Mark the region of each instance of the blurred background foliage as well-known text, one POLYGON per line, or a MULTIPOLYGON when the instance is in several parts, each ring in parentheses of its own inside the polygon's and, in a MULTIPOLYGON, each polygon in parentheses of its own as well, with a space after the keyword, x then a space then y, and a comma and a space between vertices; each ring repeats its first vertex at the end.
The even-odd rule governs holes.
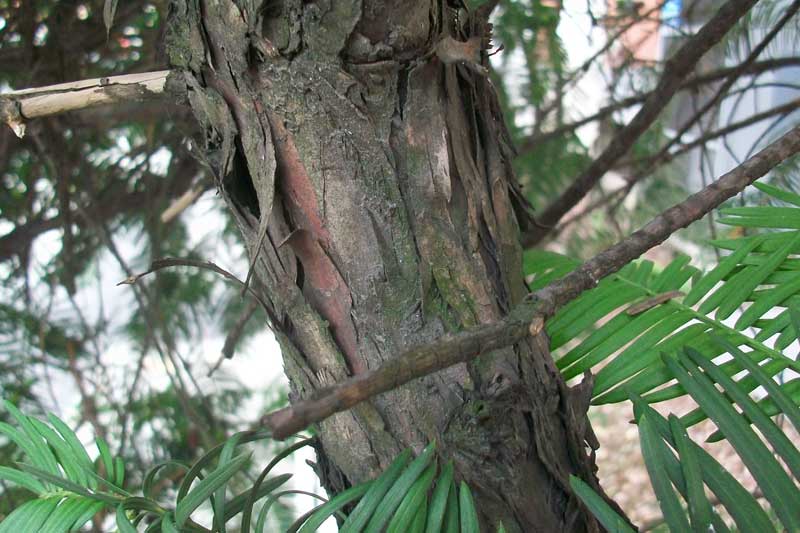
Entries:
MULTIPOLYGON (((190 461, 235 431, 253 424, 265 408, 286 402, 285 387, 271 376, 281 373, 279 354, 264 334, 265 318, 220 277, 203 269, 160 270, 132 286, 114 287, 119 280, 146 269, 152 260, 168 256, 211 261, 240 275, 247 269, 244 249, 203 165, 191 151, 191 139, 196 133, 188 111, 178 103, 154 102, 78 112, 33 121, 22 140, 4 125, 0 130, 0 384, 3 396, 31 415, 53 409, 84 435, 101 434, 125 460, 133 476, 165 458, 190 461), (209 377, 229 332, 234 331, 240 351, 209 377), (188 193, 200 197, 191 208, 165 222, 163 215, 178 198, 188 193), (272 369, 244 384, 242 368, 272 369), (258 348, 243 351, 250 341, 258 348)), ((493 56, 492 78, 500 96, 510 132, 519 151, 515 169, 528 199, 539 211, 558 195, 631 116, 632 101, 653 88, 664 65, 662 60, 642 60, 620 37, 620 30, 645 19, 666 25, 670 20, 657 18, 665 3, 646 9, 641 2, 562 2, 558 0, 503 0, 493 18, 495 43, 504 49, 493 56), (575 124, 603 108, 613 108, 580 129, 575 124), (600 106, 592 111, 576 104, 589 97, 600 106), (585 32, 574 42, 565 42, 566 27, 572 36, 585 32)), ((167 68, 162 46, 168 0, 119 2, 110 30, 103 20, 103 0, 0 0, 0 90, 6 91, 76 80, 167 68)), ((685 175, 687 160, 679 156, 654 163, 652 159, 671 140, 673 112, 645 133, 611 177, 570 214, 546 246, 579 259, 591 256, 680 199, 692 188, 685 175)), ((702 68, 709 72, 744 59, 752 48, 751 36, 763 34, 780 16, 779 2, 763 2, 716 51, 719 59, 702 68)), ((675 42, 713 6, 721 3, 697 0, 678 8, 683 17, 675 32, 675 42)), ((30 495, 4 484, 0 488, 0 516, 30 495)), ((796 17, 766 54, 780 55, 799 35, 796 17)), ((787 165, 774 179, 797 191, 797 172, 787 165)), ((763 143, 793 123, 785 112, 776 125, 753 143, 763 143)), ((712 84, 676 100, 673 107, 688 107, 690 99, 714 91, 712 84)), ((0 464, 10 464, 18 451, 0 440, 0 464)), ((686 235, 695 242, 715 232, 713 222, 686 235)), ((701 121, 703 131, 716 128, 719 105, 701 121)))

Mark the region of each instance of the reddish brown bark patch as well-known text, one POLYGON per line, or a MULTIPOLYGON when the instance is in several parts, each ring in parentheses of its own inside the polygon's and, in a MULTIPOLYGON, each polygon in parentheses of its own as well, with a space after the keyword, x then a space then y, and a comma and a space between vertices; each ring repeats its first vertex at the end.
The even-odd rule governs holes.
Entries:
POLYGON ((350 291, 335 265, 317 240, 309 230, 297 229, 285 240, 298 258, 303 267, 304 275, 302 290, 308 302, 328 322, 335 340, 342 351, 354 375, 365 371, 364 363, 357 357, 357 340, 350 313, 352 305, 350 291))
POLYGON ((286 128, 282 119, 274 113, 269 113, 269 120, 276 152, 277 168, 282 192, 289 203, 288 207, 294 223, 296 227, 307 230, 327 248, 330 243, 330 236, 324 225, 321 217, 316 193, 291 135, 286 128))
POLYGON ((367 369, 357 354, 357 336, 351 315, 352 299, 349 288, 327 251, 330 244, 330 235, 324 225, 314 188, 291 135, 286 128, 282 119, 274 113, 269 114, 276 155, 278 181, 295 231, 284 242, 290 246, 303 268, 304 277, 301 288, 309 303, 329 324, 331 331, 353 374, 357 374, 367 369))

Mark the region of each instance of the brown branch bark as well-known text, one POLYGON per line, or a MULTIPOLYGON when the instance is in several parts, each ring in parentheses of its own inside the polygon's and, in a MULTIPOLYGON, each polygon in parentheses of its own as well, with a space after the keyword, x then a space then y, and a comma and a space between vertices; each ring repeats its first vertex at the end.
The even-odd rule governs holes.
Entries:
POLYGON ((800 150, 800 127, 796 127, 775 142, 702 190, 663 212, 641 229, 586 262, 567 276, 534 293, 523 303, 510 312, 503 320, 444 337, 434 342, 408 350, 375 369, 319 391, 310 399, 262 416, 261 424, 269 428, 275 438, 283 439, 338 412, 346 410, 380 393, 392 390, 412 380, 517 342, 529 334, 529 327, 535 318, 549 317, 561 306, 577 297, 580 293, 595 286, 604 277, 613 273, 651 248, 661 243, 676 231, 696 221, 800 150))
POLYGON ((567 190, 545 209, 538 222, 522 239, 524 246, 529 247, 539 243, 562 217, 588 193, 605 173, 628 151, 635 142, 652 124, 680 87, 684 79, 692 70, 703 55, 722 38, 733 25, 755 4, 757 0, 729 0, 717 13, 666 62, 663 74, 656 88, 649 96, 642 107, 629 124, 625 126, 598 158, 574 180, 567 190))

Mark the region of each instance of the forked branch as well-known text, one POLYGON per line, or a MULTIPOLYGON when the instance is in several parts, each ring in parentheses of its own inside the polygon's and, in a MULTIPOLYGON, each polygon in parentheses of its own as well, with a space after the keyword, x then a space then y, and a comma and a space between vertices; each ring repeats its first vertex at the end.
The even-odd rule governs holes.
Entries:
MULTIPOLYGON (((643 103, 649 98, 653 91, 643 93, 630 96, 608 104, 590 115, 562 125, 552 130, 542 132, 531 136, 522 141, 518 148, 520 154, 527 153, 544 143, 552 141, 575 131, 584 125, 604 119, 619 110, 630 108, 643 103)), ((749 64, 742 63, 738 65, 726 67, 689 78, 681 84, 678 91, 694 91, 728 77, 733 72, 740 70, 741 77, 752 76, 757 77, 763 73, 775 70, 800 66, 800 57, 782 57, 766 59, 749 64)))
POLYGON ((627 153, 636 141, 654 122, 666 105, 680 88, 684 80, 707 51, 722 39, 729 29, 756 4, 756 0, 729 0, 695 35, 688 39, 666 63, 663 74, 657 86, 650 94, 637 114, 613 139, 606 149, 571 184, 556 200, 551 203, 537 219, 539 223, 523 238, 523 246, 530 247, 540 242, 562 217, 586 195, 618 160, 627 153))

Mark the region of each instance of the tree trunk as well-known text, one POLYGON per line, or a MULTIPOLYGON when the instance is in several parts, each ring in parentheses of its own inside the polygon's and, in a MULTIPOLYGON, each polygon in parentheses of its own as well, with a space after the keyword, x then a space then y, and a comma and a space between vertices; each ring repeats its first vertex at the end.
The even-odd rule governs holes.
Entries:
MULTIPOLYGON (((199 150, 217 177, 218 185, 255 260, 254 282, 271 308, 271 325, 281 345, 293 399, 306 397, 318 388, 376 366, 410 346, 473 325, 495 321, 525 296, 518 223, 526 207, 515 185, 511 164, 514 155, 491 83, 484 70, 488 34, 487 13, 452 9, 446 0, 286 0, 280 1, 174 0, 171 9, 167 47, 171 64, 183 74, 169 83, 185 86, 193 112, 206 133, 199 150)), ((552 361, 543 333, 508 349, 485 354, 473 364, 460 365, 416 381, 321 423, 319 475, 333 492, 376 476, 406 446, 418 451, 431 440, 438 440, 440 457, 454 460, 458 476, 471 486, 485 529, 493 531, 501 520, 508 531, 596 531, 598 527, 569 489, 568 476, 575 473, 595 487, 593 450, 587 455, 587 443, 594 443, 586 415, 590 385, 568 390, 552 361)))

